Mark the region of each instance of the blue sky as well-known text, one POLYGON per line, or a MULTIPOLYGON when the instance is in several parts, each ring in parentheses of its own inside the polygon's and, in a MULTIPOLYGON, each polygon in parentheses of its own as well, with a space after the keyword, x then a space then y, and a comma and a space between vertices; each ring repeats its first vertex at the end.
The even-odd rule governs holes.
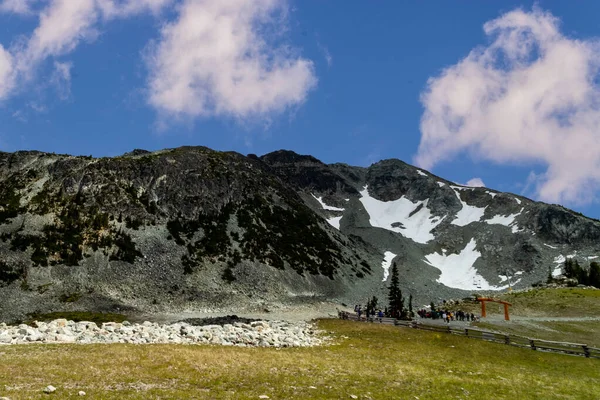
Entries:
POLYGON ((315 156, 323 161, 365 166, 382 159, 398 158, 461 184, 478 177, 488 187, 565 205, 599 219, 598 207, 600 143, 597 76, 600 2, 578 2, 576 7, 563 1, 517 2, 450 1, 406 2, 393 1, 243 0, 81 0, 76 7, 74 1, 0 0, 0 151, 33 149, 51 152, 111 157, 138 148, 152 150, 197 144, 215 149, 261 154, 284 148, 315 156))

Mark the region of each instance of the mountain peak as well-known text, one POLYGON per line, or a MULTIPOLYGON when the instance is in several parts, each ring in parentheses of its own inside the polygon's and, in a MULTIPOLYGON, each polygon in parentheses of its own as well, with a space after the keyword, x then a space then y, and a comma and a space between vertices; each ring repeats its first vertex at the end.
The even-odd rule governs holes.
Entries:
POLYGON ((198 146, 156 151, 135 150, 121 157, 96 159, 32 152, 0 153, 0 297, 10 300, 0 303, 0 318, 15 318, 36 310, 135 308, 141 312, 204 309, 234 310, 302 303, 308 300, 335 301, 352 304, 374 295, 385 298, 389 265, 396 262, 402 277, 402 289, 424 302, 506 289, 508 285, 521 288, 546 279, 549 271, 559 275, 562 261, 574 257, 584 266, 600 255, 600 224, 562 207, 532 201, 509 193, 457 185, 399 160, 384 160, 366 168, 337 163, 328 165, 311 156, 282 149, 258 158, 233 152, 221 152, 198 146), (66 305, 62 299, 78 299, 66 305))

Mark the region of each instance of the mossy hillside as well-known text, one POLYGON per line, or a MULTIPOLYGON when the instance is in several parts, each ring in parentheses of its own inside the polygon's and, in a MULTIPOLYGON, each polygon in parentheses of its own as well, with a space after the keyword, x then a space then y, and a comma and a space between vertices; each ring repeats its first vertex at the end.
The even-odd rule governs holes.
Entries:
POLYGON ((0 224, 4 224, 8 220, 17 216, 18 216, 21 209, 20 206, 20 196, 14 187, 2 187, 0 190, 0 224))
MULTIPOLYGON (((188 193, 182 198, 188 202, 179 208, 178 217, 168 219, 167 228, 177 243, 187 247, 189 253, 181 258, 184 269, 188 274, 207 260, 227 261, 229 273, 223 275, 231 281, 233 267, 244 258, 260 261, 278 268, 288 265, 300 273, 307 271, 332 277, 336 263, 332 257, 340 253, 337 245, 319 229, 310 210, 289 211, 299 205, 297 196, 271 175, 260 161, 248 159, 236 153, 222 153, 203 148, 182 148, 153 154, 141 153, 135 156, 96 160, 90 164, 88 159, 72 157, 56 161, 49 170, 52 175, 63 180, 59 187, 52 184, 52 179, 32 198, 27 211, 41 215, 56 214, 55 223, 44 226, 39 235, 17 232, 11 235, 11 249, 22 251, 31 248, 34 265, 78 265, 89 251, 103 250, 109 253, 111 260, 134 261, 140 254, 126 232, 115 229, 113 221, 125 223, 126 228, 136 230, 145 225, 156 224, 172 210, 173 191, 161 193, 160 176, 172 181, 179 171, 181 164, 192 165, 197 168, 187 171, 201 179, 194 178, 194 184, 204 193, 217 191, 217 197, 188 193), (227 220, 233 215, 241 219, 256 211, 258 220, 268 228, 245 225, 243 234, 237 240, 230 238, 226 228, 227 220), (254 210, 255 198, 246 198, 261 188, 278 194, 284 202, 273 209, 254 210), (303 241, 309 241, 314 250, 305 253, 303 241), (202 232, 199 239, 193 241, 189 232, 202 232), (120 210, 114 210, 114 203, 120 203, 120 210), (291 200, 295 201, 292 207, 284 205, 291 200), (74 178, 73 173, 81 173, 81 178, 74 178), (232 247, 232 243, 240 241, 239 246, 232 247), (193 211, 189 210, 190 203, 196 207, 193 211), (275 243, 269 244, 270 239, 275 239, 275 243), (240 210, 234 210, 236 203, 240 210), (306 225, 302 222, 312 220, 306 225)), ((192 187, 186 175, 180 183, 184 187, 192 187)), ((19 213, 13 210, 11 216, 19 213)))
POLYGON ((0 259, 0 286, 8 285, 24 277, 26 272, 25 265, 20 262, 11 261, 0 259))
POLYGON ((261 196, 255 196, 240 207, 237 216, 238 225, 244 230, 241 246, 244 256, 252 260, 256 260, 283 270, 286 264, 299 273, 321 274, 332 278, 336 272, 336 265, 344 258, 339 247, 319 225, 318 217, 302 204, 298 204, 293 208, 283 207, 271 201, 267 201, 261 196))
MULTIPOLYGON (((20 209, 2 228, 0 245, 11 257, 2 268, 2 290, 13 290, 20 285, 24 298, 32 299, 41 295, 49 300, 47 310, 54 310, 65 303, 76 302, 77 306, 94 302, 152 305, 167 307, 167 303, 185 306, 200 304, 220 305, 220 300, 232 284, 232 291, 242 286, 253 302, 257 297, 247 282, 257 276, 282 276, 281 286, 265 287, 266 298, 279 300, 285 285, 293 285, 295 291, 302 293, 306 282, 325 286, 310 289, 311 292, 340 293, 356 279, 368 277, 369 265, 363 258, 373 262, 378 258, 369 250, 356 251, 351 241, 332 228, 304 204, 302 195, 278 176, 264 162, 234 153, 221 153, 202 148, 186 148, 114 158, 90 159, 86 157, 36 156, 39 161, 26 161, 36 172, 14 187, 20 209), (103 298, 106 292, 83 293, 79 299, 76 292, 81 279, 86 279, 90 277, 89 286, 102 288, 106 280, 122 278, 123 292, 115 295, 117 300, 103 298), (225 286, 213 288, 214 277, 220 278, 225 286), (295 279, 296 272, 311 279, 295 279), (132 266, 118 265, 117 261, 136 264, 132 266), (128 274, 139 274, 139 281, 128 274), (164 242, 168 234, 172 240, 164 242), (45 271, 46 266, 57 267, 45 271)), ((37 309, 33 299, 27 307, 10 314, 12 318, 37 309)), ((14 175, 24 162, 18 161, 9 173, 14 175)))
POLYGON ((80 194, 69 198, 63 198, 61 202, 54 199, 53 204, 54 209, 61 207, 56 216, 54 223, 45 225, 41 230, 40 234, 26 234, 19 231, 12 234, 5 234, 1 237, 6 240, 10 238, 11 250, 25 252, 28 248, 32 248, 31 259, 35 265, 42 266, 63 264, 69 266, 76 266, 83 260, 86 254, 101 249, 113 260, 126 261, 132 263, 141 254, 136 248, 129 235, 110 222, 110 216, 99 210, 97 206, 91 206, 86 211, 85 202, 80 194))
MULTIPOLYGON (((257 196, 238 205, 228 204, 216 215, 202 215, 194 220, 185 220, 181 217, 167 222, 170 237, 178 244, 186 247, 187 253, 182 256, 182 263, 185 273, 191 273, 206 262, 222 261, 228 263, 222 279, 230 282, 235 280, 234 271, 236 265, 243 259, 259 262, 278 269, 289 267, 298 273, 320 274, 333 278, 340 260, 350 263, 344 256, 339 245, 330 238, 320 226, 317 218, 305 205, 298 205, 294 208, 287 208, 276 204, 271 198, 269 202, 261 196, 257 196), (234 217, 242 234, 228 230, 228 222, 234 217), (199 235, 201 239, 193 239, 199 235)), ((370 272, 368 265, 362 267, 366 272, 370 272)))

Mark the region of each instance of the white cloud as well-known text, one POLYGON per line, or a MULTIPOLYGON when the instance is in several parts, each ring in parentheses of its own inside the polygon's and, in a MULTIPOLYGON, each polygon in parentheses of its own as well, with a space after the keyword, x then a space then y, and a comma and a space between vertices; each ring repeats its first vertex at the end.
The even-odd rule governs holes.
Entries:
POLYGON ((323 51, 328 67, 331 67, 333 64, 333 58, 331 54, 328 49, 329 48, 323 47, 323 51))
POLYGON ((481 178, 476 177, 469 180, 464 186, 473 187, 485 187, 485 183, 483 182, 481 178))
MULTIPOLYGON (((183 0, 178 7, 176 20, 163 26, 160 40, 150 47, 148 62, 150 73, 148 84, 149 103, 166 116, 198 116, 223 115, 243 119, 253 116, 265 117, 302 103, 317 82, 312 61, 300 57, 287 45, 268 42, 271 32, 281 40, 280 32, 286 29, 285 18, 287 10, 285 0, 229 0, 224 2, 204 0, 183 0)), ((0 12, 39 14, 39 24, 30 35, 12 44, 10 53, 0 46, 0 100, 8 97, 13 89, 33 80, 48 60, 52 60, 55 67, 49 82, 57 86, 60 98, 67 98, 70 92, 70 77, 71 63, 55 60, 73 52, 81 43, 94 41, 98 36, 103 23, 119 18, 127 18, 143 13, 158 14, 176 0, 50 0, 46 2, 35 0, 0 0, 0 12)))
POLYGON ((14 84, 13 58, 9 52, 7 51, 0 44, 0 101, 11 91, 14 84))
MULTIPOLYGON (((7 97, 15 86, 16 82, 21 83, 30 81, 35 75, 40 65, 45 61, 52 58, 69 54, 82 42, 95 40, 99 34, 99 26, 101 22, 105 22, 117 18, 126 18, 144 12, 158 13, 167 5, 171 4, 173 0, 53 0, 42 3, 46 6, 37 11, 39 15, 39 24, 27 39, 20 41, 11 47, 10 55, 0 45, 0 100, 7 97)), ((4 0, 0 5, 0 11, 23 14, 32 13, 31 5, 38 2, 37 0, 4 0)), ((54 62, 55 69, 52 79, 60 77, 63 84, 68 82, 65 67, 71 64, 54 62)))
POLYGON ((20 55, 20 69, 27 70, 47 57, 63 55, 72 51, 83 40, 94 40, 98 33, 94 26, 98 17, 95 0, 54 0, 48 7, 41 12, 39 25, 34 31, 26 47, 20 55))
POLYGON ((427 170, 440 162, 450 160, 466 150, 477 158, 501 164, 518 163, 540 164, 548 167, 544 173, 530 176, 536 196, 543 200, 551 202, 582 203, 591 201, 600 187, 600 89, 598 82, 600 67, 600 47, 597 39, 576 40, 565 36, 559 31, 559 21, 549 13, 536 8, 529 12, 514 10, 484 24, 484 31, 492 39, 488 46, 473 49, 464 59, 442 71, 440 75, 430 79, 421 99, 425 109, 421 122, 422 139, 414 162, 427 170))
POLYGON ((96 0, 99 7, 102 12, 105 19, 120 18, 129 17, 133 15, 149 12, 153 14, 158 14, 167 6, 172 4, 174 0, 96 0))
POLYGON ((285 19, 286 3, 280 0, 231 0, 225 1, 187 0, 179 7, 177 20, 162 27, 160 40, 149 48, 147 62, 150 72, 148 84, 149 103, 165 116, 174 117, 190 117, 223 116, 245 119, 252 117, 266 117, 302 103, 317 82, 314 72, 313 62, 296 55, 287 45, 276 45, 267 41, 265 31, 274 32, 285 30, 285 19))
POLYGON ((30 14, 32 11, 30 6, 38 0, 2 0, 0 3, 0 12, 19 14, 30 14))
POLYGON ((317 38, 317 45, 319 49, 322 53, 326 61, 328 67, 331 67, 333 64, 333 58, 328 48, 321 43, 317 38))
POLYGON ((64 100, 70 97, 71 91, 71 72, 72 64, 68 62, 54 62, 54 72, 51 78, 51 82, 56 88, 60 99, 64 100))

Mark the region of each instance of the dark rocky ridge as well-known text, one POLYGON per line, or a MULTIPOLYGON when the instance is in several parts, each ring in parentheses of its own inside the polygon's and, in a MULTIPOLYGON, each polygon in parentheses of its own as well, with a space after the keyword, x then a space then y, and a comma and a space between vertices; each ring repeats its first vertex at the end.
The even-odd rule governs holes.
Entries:
POLYGON ((21 318, 25 313, 64 310, 132 310, 142 312, 176 312, 184 310, 257 310, 314 301, 364 302, 367 296, 386 298, 381 266, 385 250, 397 254, 403 289, 420 301, 467 295, 471 292, 450 288, 436 282, 440 271, 424 263, 425 255, 446 250, 448 254, 459 253, 473 238, 481 255, 473 266, 490 284, 498 284, 498 275, 507 270, 522 271, 519 287, 544 279, 557 256, 577 253, 586 256, 600 255, 600 223, 558 206, 549 205, 484 188, 466 189, 397 160, 385 160, 363 169, 342 164, 327 165, 311 156, 302 156, 289 151, 279 151, 258 157, 229 152, 218 152, 202 147, 184 147, 150 153, 137 149, 120 157, 95 159, 30 151, 0 154, 0 319, 21 318), (366 185, 371 196, 386 202, 405 197, 414 202, 426 202, 411 212, 411 216, 426 208, 442 221, 431 232, 436 239, 421 244, 390 230, 372 227, 360 197, 366 185), (462 207, 462 202, 485 209, 483 219, 517 214, 518 231, 512 232, 511 227, 475 222, 463 227, 450 223, 462 207), (320 197, 328 205, 345 211, 324 210, 314 196, 320 197), (339 231, 325 220, 341 216, 339 231))

